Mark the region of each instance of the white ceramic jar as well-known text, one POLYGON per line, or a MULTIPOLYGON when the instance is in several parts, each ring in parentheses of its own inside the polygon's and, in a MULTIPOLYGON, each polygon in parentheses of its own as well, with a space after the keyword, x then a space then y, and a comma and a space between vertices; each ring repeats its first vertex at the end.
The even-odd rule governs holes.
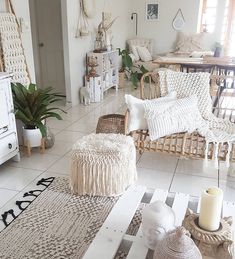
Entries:
POLYGON ((164 202, 158 201, 151 203, 144 208, 142 214, 142 229, 144 240, 145 243, 147 247, 153 250, 154 250, 158 242, 164 238, 167 232, 173 230, 175 227, 175 215, 173 210, 167 205, 164 202))

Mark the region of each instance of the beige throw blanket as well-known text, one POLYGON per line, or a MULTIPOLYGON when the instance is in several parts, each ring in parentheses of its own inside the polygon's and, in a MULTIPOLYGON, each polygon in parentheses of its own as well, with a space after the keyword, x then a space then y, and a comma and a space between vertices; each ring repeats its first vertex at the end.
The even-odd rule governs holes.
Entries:
POLYGON ((228 151, 226 161, 227 166, 229 166, 230 154, 232 142, 235 142, 235 125, 229 121, 225 119, 217 118, 212 112, 212 102, 210 94, 210 86, 209 82, 210 78, 210 74, 201 72, 197 73, 189 73, 177 72, 169 70, 159 71, 160 81, 160 86, 161 96, 164 96, 170 92, 175 91, 177 92, 177 98, 182 98, 190 96, 197 96, 198 102, 198 108, 202 117, 201 125, 198 129, 199 134, 205 137, 206 140, 205 161, 207 161, 208 147, 209 143, 213 141, 215 149, 214 152, 215 166, 218 167, 218 149, 220 143, 228 143, 228 151))

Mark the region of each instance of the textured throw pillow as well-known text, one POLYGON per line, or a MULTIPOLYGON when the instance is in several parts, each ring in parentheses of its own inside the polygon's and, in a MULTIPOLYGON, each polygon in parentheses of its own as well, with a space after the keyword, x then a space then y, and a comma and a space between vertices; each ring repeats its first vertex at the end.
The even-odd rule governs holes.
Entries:
MULTIPOLYGON (((148 128, 146 119, 144 117, 144 112, 145 114, 144 107, 144 103, 148 100, 143 100, 135 97, 131 95, 126 94, 125 97, 125 101, 129 110, 130 113, 128 123, 128 132, 130 132, 136 130, 145 130, 148 128)), ((176 92, 173 92, 166 96, 167 97, 152 99, 147 101, 151 103, 175 100, 176 98, 176 92)))
POLYGON ((212 102, 210 94, 210 74, 205 72, 193 73, 188 73, 178 72, 170 70, 164 71, 159 71, 161 96, 165 96, 168 92, 177 91, 177 98, 181 98, 188 97, 193 95, 197 96, 198 102, 198 107, 201 114, 204 119, 206 119, 211 116, 212 106, 212 102))
POLYGON ((139 61, 140 59, 140 57, 137 50, 137 46, 133 45, 130 47, 131 54, 132 53, 133 54, 135 58, 134 59, 135 61, 139 61))
POLYGON ((201 127, 202 118, 198 109, 197 102, 197 96, 191 96, 184 98, 170 101, 166 102, 157 102, 153 103, 147 100, 144 104, 145 113, 145 117, 147 121, 149 132, 150 140, 155 140, 164 136, 170 135, 171 134, 183 132, 187 132, 191 133, 197 129, 201 127))
POLYGON ((152 57, 149 51, 146 47, 138 46, 137 45, 137 50, 140 58, 142 61, 147 62, 152 60, 152 57))
POLYGON ((176 51, 179 52, 186 53, 190 53, 193 51, 201 51, 203 48, 203 33, 191 34, 188 35, 180 31, 178 41, 176 45, 176 51))

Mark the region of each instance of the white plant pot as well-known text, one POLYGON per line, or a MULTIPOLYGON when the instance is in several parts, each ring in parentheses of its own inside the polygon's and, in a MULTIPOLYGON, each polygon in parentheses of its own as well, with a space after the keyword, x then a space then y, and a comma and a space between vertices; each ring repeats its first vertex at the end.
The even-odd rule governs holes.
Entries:
POLYGON ((41 146, 41 143, 42 135, 39 129, 27 129, 23 128, 23 135, 24 143, 25 143, 29 142, 31 148, 32 147, 37 147, 41 146))

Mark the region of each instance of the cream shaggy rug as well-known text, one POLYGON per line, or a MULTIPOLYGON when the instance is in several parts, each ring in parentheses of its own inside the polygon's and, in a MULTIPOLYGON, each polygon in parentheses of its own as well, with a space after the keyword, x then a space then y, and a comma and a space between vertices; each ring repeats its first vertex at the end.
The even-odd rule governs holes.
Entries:
POLYGON ((82 257, 111 210, 118 198, 79 196, 72 196, 69 187, 68 179, 64 178, 56 178, 32 203, 11 223, 0 233, 0 259, 63 259, 82 258, 82 257))

